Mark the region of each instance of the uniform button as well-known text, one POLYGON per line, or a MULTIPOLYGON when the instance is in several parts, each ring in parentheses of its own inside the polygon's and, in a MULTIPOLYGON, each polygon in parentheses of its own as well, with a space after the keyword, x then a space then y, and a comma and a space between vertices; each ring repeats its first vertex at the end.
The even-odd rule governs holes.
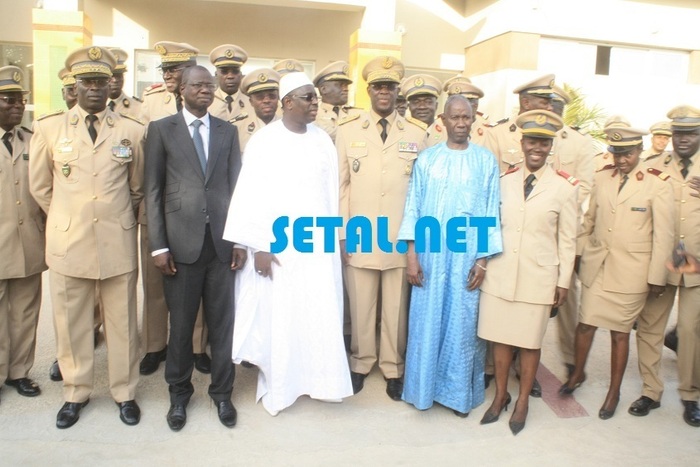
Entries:
POLYGON ((385 150, 383 150, 383 154, 386 154, 388 152, 385 150))
POLYGON ((21 205, 21 201, 17 200, 16 203, 17 205, 21 205))
POLYGON ((616 212, 614 208, 611 212, 614 214, 616 212))
POLYGON ((679 220, 684 221, 687 219, 683 217, 679 220))
POLYGON ((524 210, 525 209, 521 207, 520 210, 520 212, 523 212, 524 210))
POLYGON ((95 200, 97 199, 97 196, 92 196, 92 199, 95 200))
POLYGON ((612 228, 608 228, 608 232, 612 232, 612 228))
POLYGON ((384 194, 382 191, 381 196, 385 196, 385 192, 384 194))
POLYGON ((21 218, 19 221, 20 226, 21 225, 23 224, 23 220, 21 218))
POLYGON ((19 180, 15 180, 14 183, 16 185, 20 184, 19 183, 19 180))
POLYGON ((521 228, 517 228, 517 232, 520 232, 521 230, 521 228))
POLYGON ((384 170, 383 169, 382 174, 386 174, 386 170, 384 170))
POLYGON ((680 235, 680 239, 684 239, 685 237, 685 235, 680 235))
POLYGON ((519 251, 516 249, 514 249, 513 252, 516 253, 519 251))
POLYGON ((686 203, 686 201, 687 200, 683 199, 682 198, 681 203, 685 204, 683 203, 686 203))
POLYGON ((11 165, 15 166, 16 165, 16 161, 13 161, 13 164, 11 165))
POLYGON ((97 218, 93 218, 93 222, 98 222, 98 219, 97 218))
POLYGON ((97 150, 94 150, 92 151, 94 155, 95 154, 97 153, 97 150))
POLYGON ((605 247, 607 248, 605 249, 609 251, 611 249, 609 247, 605 247))
POLYGON ((94 171, 92 175, 96 177, 97 176, 97 172, 96 174, 94 171))
POLYGON ((202 208, 201 212, 202 210, 202 212, 206 213, 206 208, 202 208))

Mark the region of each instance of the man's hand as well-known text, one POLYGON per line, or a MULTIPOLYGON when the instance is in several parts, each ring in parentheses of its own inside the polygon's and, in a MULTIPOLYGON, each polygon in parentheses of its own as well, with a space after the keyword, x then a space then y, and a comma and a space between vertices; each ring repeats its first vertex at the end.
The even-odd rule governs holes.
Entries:
POLYGON ((345 265, 349 264, 349 262, 351 255, 346 253, 346 239, 345 241, 344 239, 339 241, 339 245, 342 263, 345 265))
POLYGON ((160 270, 162 274, 167 276, 171 276, 175 275, 177 271, 175 267, 175 263, 173 257, 169 251, 159 254, 153 258, 155 266, 160 270))
POLYGON ((282 266, 276 257, 276 256, 270 253, 261 251, 254 254, 254 264, 256 273, 264 277, 269 277, 271 281, 273 279, 272 264, 273 262, 277 264, 277 266, 282 266))
POLYGON ((553 307, 560 307, 565 303, 568 293, 568 289, 559 287, 556 287, 553 307))
POLYGON ((467 290, 472 291, 479 288, 485 277, 487 260, 482 258, 477 260, 470 270, 467 280, 467 290))
POLYGON ((422 287, 424 277, 422 268, 420 264, 416 252, 408 252, 407 255, 407 268, 406 272, 407 276, 407 281, 412 285, 418 287, 422 287))
POLYGON ((574 269, 575 273, 578 274, 579 272, 581 260, 581 256, 580 255, 576 255, 578 256, 575 256, 574 269))
POLYGON ((231 271, 240 270, 244 267, 247 260, 247 250, 240 248, 233 248, 232 254, 231 271))
POLYGON ((669 271, 674 272, 686 274, 695 274, 700 273, 700 263, 696 257, 688 253, 684 250, 676 250, 676 253, 680 256, 686 260, 679 266, 675 267, 672 261, 667 261, 666 266, 669 271))
POLYGON ((649 285, 649 295, 656 297, 661 297, 663 294, 665 290, 665 286, 655 285, 651 284, 647 284, 649 285))

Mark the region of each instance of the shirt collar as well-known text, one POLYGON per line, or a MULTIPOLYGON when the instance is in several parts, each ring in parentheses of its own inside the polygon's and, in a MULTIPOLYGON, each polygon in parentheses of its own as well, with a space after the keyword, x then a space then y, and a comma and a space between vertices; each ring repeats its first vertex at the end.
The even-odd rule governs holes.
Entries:
POLYGON ((394 110, 390 115, 386 117, 382 117, 375 112, 375 111, 371 109, 370 114, 374 124, 376 125, 380 122, 378 121, 382 118, 385 118, 388 122, 390 126, 393 125, 394 122, 396 118, 397 112, 394 110))
POLYGON ((541 168, 534 172, 530 172, 527 168, 528 167, 524 166, 523 175, 523 179, 526 179, 528 175, 533 174, 534 174, 537 181, 541 180, 545 170, 546 170, 547 166, 546 162, 541 168))
MULTIPOLYGON (((82 121, 85 122, 86 117, 90 114, 78 105, 77 105, 73 108, 76 108, 80 116, 82 121)), ((108 107, 106 107, 103 111, 93 114, 98 117, 98 122, 100 125, 103 121, 107 113, 108 107)))
POLYGON ((200 120, 208 130, 210 126, 210 117, 208 111, 204 116, 200 118, 196 117, 191 113, 183 106, 182 111, 183 116, 187 125, 190 126, 194 120, 200 120))

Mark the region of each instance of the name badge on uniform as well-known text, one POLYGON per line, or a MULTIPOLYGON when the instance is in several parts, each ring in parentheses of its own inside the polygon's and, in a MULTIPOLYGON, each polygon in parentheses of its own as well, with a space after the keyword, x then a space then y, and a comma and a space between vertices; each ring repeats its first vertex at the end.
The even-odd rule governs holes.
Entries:
POLYGON ((639 207, 633 207, 632 206, 631 211, 636 212, 646 212, 647 210, 647 208, 639 207))
POLYGON ((28 161, 29 159, 29 154, 23 154, 22 156, 23 160, 28 161))
POLYGON ((399 152, 404 152, 417 153, 418 151, 418 143, 412 142, 399 142, 398 146, 399 152))
POLYGON ((357 142, 352 142, 351 145, 352 148, 362 148, 366 147, 366 142, 362 141, 355 141, 357 142))

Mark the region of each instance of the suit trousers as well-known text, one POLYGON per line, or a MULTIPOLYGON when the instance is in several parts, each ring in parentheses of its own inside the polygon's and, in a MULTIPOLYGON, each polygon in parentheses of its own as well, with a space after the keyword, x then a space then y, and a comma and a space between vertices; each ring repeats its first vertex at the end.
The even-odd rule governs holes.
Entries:
POLYGON ((690 287, 679 286, 678 321, 677 325, 678 345, 678 360, 679 382, 678 389, 682 400, 691 401, 698 401, 700 397, 700 286, 690 287))
POLYGON ((7 379, 26 378, 34 362, 37 327, 42 294, 41 272, 27 277, 0 280, 0 385, 7 379))
POLYGON ((105 341, 107 345, 109 384, 111 394, 116 403, 134 399, 139 376, 139 349, 136 295, 137 270, 105 279, 89 279, 66 276, 51 270, 49 274, 51 295, 54 314, 54 324, 57 337, 57 356, 63 377, 63 387, 64 399, 68 402, 83 402, 89 398, 93 388, 94 360, 94 322, 96 285, 99 284, 103 312, 105 341))
MULTIPOLYGON (((161 271, 154 265, 148 242, 148 229, 146 224, 140 224, 141 271, 144 300, 143 304, 142 333, 146 353, 157 352, 166 347, 168 335, 168 308, 166 304, 163 288, 163 280, 161 271)), ((193 353, 205 353, 207 344, 207 330, 201 306, 195 323, 193 337, 193 353)))
POLYGON ((208 393, 213 400, 218 401, 230 400, 234 378, 234 366, 232 362, 232 342, 234 317, 233 302, 234 272, 230 270, 230 260, 222 262, 216 253, 209 225, 207 225, 202 251, 197 261, 191 264, 175 263, 177 271, 174 276, 163 276, 165 296, 170 312, 170 326, 169 345, 166 359, 165 378, 169 386, 171 403, 186 405, 194 391, 191 379, 193 368, 192 335, 200 303, 203 303, 205 321, 208 326, 212 365, 211 370, 211 382, 208 393))
POLYGON ((385 378, 399 378, 403 376, 406 350, 409 284, 406 279, 406 268, 402 267, 383 270, 379 270, 346 266, 345 277, 350 305, 351 322, 352 330, 350 368, 355 373, 368 374, 378 360, 380 369, 385 378), (379 342, 379 356, 377 352, 376 326, 377 320, 377 304, 380 285, 381 287, 381 320, 379 342))

